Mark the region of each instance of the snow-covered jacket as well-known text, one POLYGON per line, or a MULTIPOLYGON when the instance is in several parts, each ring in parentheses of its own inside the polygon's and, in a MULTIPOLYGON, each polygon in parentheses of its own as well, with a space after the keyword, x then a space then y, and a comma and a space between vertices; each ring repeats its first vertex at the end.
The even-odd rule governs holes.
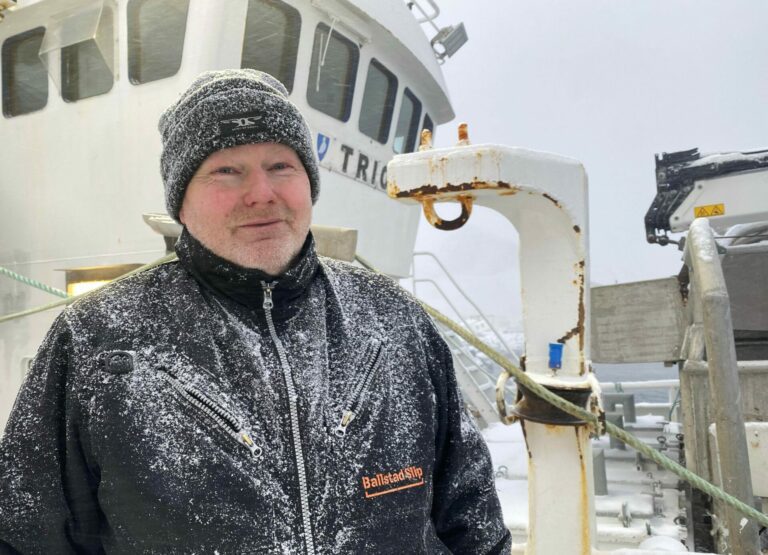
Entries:
POLYGON ((0 446, 0 553, 211 553, 472 553, 507 553, 511 539, 503 524, 488 452, 479 434, 461 406, 449 350, 417 303, 387 278, 329 259, 317 259, 310 236, 297 263, 284 275, 273 280, 256 271, 239 268, 217 257, 185 233, 176 249, 181 259, 112 285, 74 304, 57 318, 38 354, 18 397, 0 446))

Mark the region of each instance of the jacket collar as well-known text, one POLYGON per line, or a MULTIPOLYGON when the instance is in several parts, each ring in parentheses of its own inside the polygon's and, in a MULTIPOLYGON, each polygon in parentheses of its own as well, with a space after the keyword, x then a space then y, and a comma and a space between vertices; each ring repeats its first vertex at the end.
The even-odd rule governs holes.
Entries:
POLYGON ((219 256, 211 251, 189 233, 185 226, 175 248, 180 263, 199 282, 209 290, 251 309, 261 308, 263 304, 263 282, 276 284, 273 290, 274 314, 278 317, 289 316, 291 302, 302 296, 309 285, 319 266, 313 236, 309 233, 300 253, 286 272, 278 276, 273 276, 259 270, 242 267, 219 256))

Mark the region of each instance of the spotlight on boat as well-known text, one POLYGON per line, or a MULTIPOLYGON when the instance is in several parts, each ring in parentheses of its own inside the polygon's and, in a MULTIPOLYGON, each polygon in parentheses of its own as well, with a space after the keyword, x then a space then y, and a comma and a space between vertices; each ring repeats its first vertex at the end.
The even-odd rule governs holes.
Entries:
POLYGON ((463 23, 459 23, 458 26, 447 26, 440 29, 435 37, 430 41, 437 54, 438 59, 442 61, 447 57, 451 57, 467 42, 468 38, 465 27, 463 23), (435 48, 436 43, 442 47, 442 52, 435 48))
POLYGON ((71 268, 62 269, 65 273, 66 287, 66 291, 69 296, 75 296, 84 294, 100 287, 132 271, 141 266, 141 264, 135 263, 128 263, 124 264, 116 264, 100 266, 71 268))

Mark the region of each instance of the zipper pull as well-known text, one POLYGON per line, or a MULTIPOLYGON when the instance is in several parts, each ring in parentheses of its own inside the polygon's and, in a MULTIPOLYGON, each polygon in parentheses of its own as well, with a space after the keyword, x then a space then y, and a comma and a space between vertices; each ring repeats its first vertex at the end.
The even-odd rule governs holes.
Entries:
POLYGON ((262 280, 261 284, 263 289, 264 296, 263 307, 266 310, 271 310, 274 305, 272 297, 272 289, 277 285, 277 281, 274 281, 269 284, 262 280))
POLYGON ((356 415, 352 410, 346 410, 343 414, 341 419, 337 427, 335 428, 333 433, 338 437, 344 437, 346 433, 346 430, 349 425, 354 419, 356 415))
POLYGON ((251 452, 251 454, 255 457, 260 455, 262 451, 260 447, 255 444, 248 434, 244 430, 239 432, 241 442, 247 447, 248 447, 251 452))

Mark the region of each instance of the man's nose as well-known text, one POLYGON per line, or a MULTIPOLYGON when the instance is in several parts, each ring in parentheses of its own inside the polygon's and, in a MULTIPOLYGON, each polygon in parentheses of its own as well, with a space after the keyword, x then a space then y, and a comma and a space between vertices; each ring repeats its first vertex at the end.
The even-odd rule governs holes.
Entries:
POLYGON ((276 197, 272 183, 267 172, 259 168, 248 172, 244 182, 244 192, 243 199, 246 205, 252 205, 273 202, 276 197))

